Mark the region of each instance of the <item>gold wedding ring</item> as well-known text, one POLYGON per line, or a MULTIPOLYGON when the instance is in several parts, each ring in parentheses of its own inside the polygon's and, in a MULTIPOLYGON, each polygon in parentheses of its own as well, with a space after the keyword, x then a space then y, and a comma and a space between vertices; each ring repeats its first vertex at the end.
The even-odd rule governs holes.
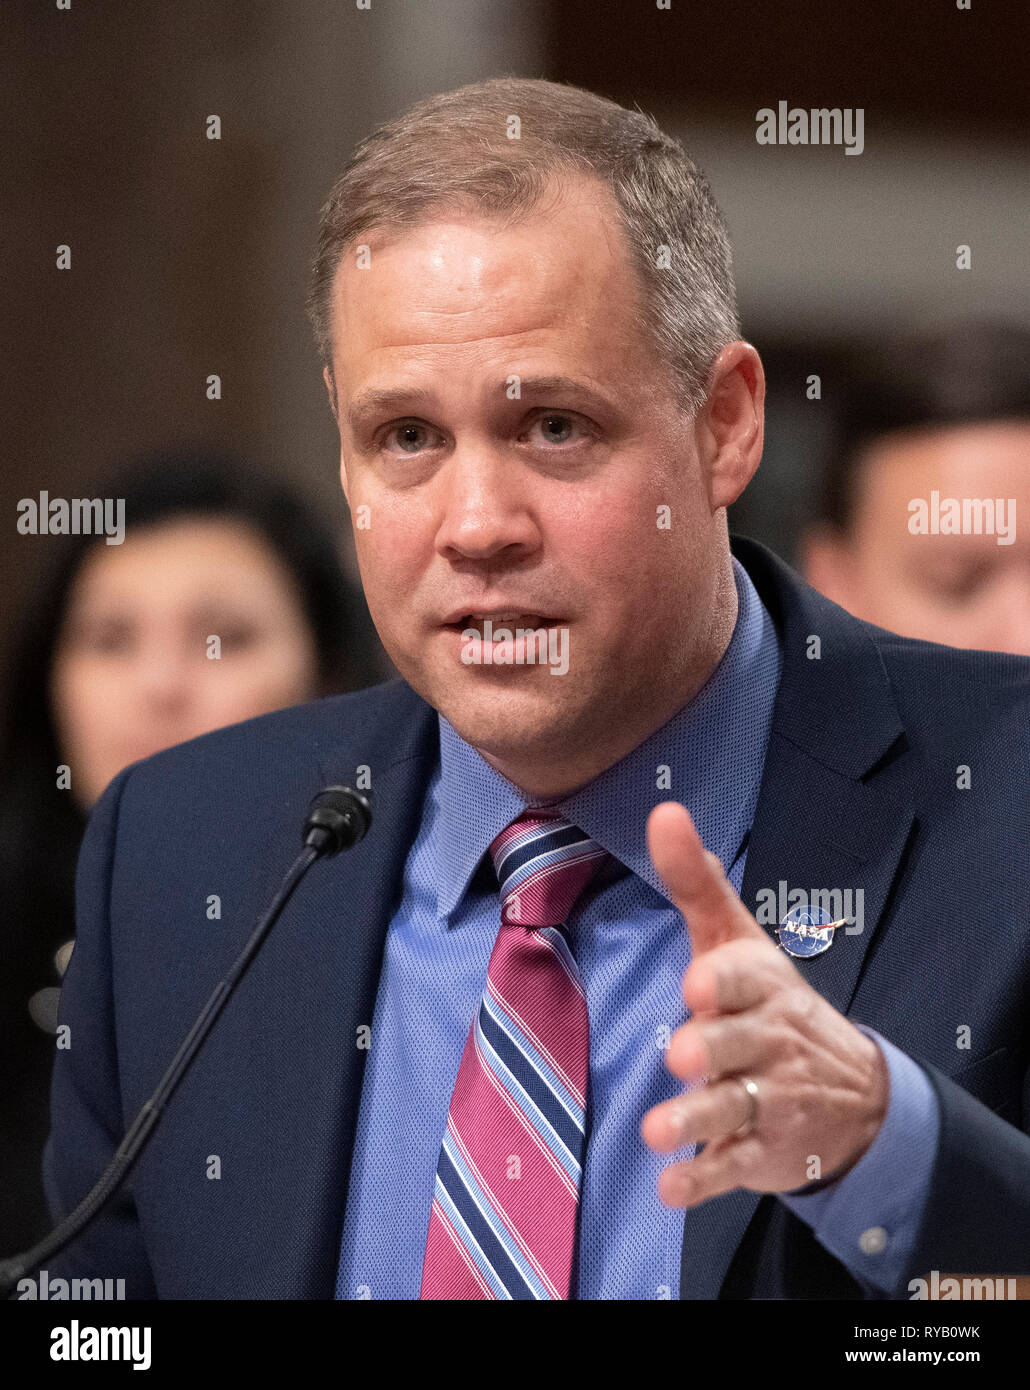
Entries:
POLYGON ((758 1111, 758 1087, 756 1082, 749 1078, 739 1078, 734 1078, 743 1088, 748 1098, 749 1112, 746 1118, 737 1129, 732 1132, 734 1137, 743 1137, 754 1130, 758 1111))

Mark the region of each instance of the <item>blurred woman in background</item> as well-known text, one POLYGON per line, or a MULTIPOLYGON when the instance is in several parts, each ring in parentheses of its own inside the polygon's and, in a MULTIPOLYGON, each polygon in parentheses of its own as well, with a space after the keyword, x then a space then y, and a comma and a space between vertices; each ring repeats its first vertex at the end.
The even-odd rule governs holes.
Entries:
POLYGON ((389 673, 363 600, 343 576, 331 535, 291 492, 218 456, 173 452, 134 466, 98 491, 125 502, 124 543, 107 545, 103 535, 62 537, 59 565, 24 619, 11 666, 0 747, 0 1076, 0 1254, 9 1254, 37 1240, 48 1226, 39 1165, 46 1136, 59 985, 73 945, 75 862, 88 811, 110 780, 127 764, 174 744, 222 726, 323 695, 366 686, 389 673))

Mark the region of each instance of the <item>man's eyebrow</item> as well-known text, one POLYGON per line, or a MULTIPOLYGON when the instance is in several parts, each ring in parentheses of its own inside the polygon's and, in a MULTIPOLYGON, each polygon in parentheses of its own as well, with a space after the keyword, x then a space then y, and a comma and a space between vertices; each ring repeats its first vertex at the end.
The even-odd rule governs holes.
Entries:
MULTIPOLYGON (((413 409, 426 406, 434 400, 433 392, 420 388, 370 388, 357 396, 346 411, 351 429, 356 432, 369 420, 384 415, 409 413, 413 409)), ((601 409, 611 406, 604 395, 581 381, 561 375, 544 375, 517 377, 521 397, 553 397, 558 405, 563 400, 601 409)), ((498 381, 498 392, 501 396, 508 388, 508 379, 498 381)))
POLYGON ((360 393, 347 409, 347 417, 352 430, 357 430, 367 421, 383 414, 402 413, 408 408, 426 405, 432 398, 432 394, 424 389, 412 388, 373 388, 360 393))
MULTIPOLYGON (((603 393, 576 379, 563 376, 541 376, 523 377, 519 379, 519 388, 522 396, 547 396, 566 399, 597 408, 611 408, 611 404, 603 393)), ((562 403, 559 398, 555 404, 562 403)))

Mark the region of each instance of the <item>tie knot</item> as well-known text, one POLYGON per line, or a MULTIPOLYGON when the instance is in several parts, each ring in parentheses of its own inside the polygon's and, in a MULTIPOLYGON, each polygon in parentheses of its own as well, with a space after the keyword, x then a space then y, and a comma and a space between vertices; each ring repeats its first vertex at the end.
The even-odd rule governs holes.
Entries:
POLYGON ((518 924, 529 927, 556 927, 564 924, 574 904, 607 856, 607 852, 576 826, 556 814, 530 809, 518 817, 494 839, 490 847, 500 891, 502 924, 518 924))

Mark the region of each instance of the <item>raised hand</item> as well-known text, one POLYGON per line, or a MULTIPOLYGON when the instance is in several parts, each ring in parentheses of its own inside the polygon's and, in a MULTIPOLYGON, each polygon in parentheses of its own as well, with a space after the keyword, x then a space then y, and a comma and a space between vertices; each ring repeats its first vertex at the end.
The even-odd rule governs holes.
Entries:
POLYGON ((687 811, 676 802, 664 802, 650 813, 647 830, 651 859, 685 921, 692 941, 692 960, 683 978, 683 997, 692 1017, 672 1035, 665 1063, 679 1080, 705 1083, 649 1110, 641 1123, 642 1138, 657 1153, 671 1153, 689 1143, 706 1145, 695 1158, 670 1165, 660 1174, 659 1195, 668 1206, 689 1207, 741 1186, 762 1192, 782 1192, 846 1173, 869 1148, 886 1114, 889 1089, 887 1066, 879 1047, 814 990, 750 914, 727 881, 718 858, 704 849, 687 811))

